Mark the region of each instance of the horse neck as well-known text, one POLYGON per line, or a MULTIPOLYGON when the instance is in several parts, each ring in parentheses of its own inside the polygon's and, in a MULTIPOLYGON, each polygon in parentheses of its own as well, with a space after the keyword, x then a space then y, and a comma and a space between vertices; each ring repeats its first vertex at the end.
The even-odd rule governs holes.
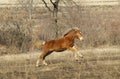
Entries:
POLYGON ((75 37, 74 35, 66 35, 65 38, 67 38, 71 41, 74 41, 75 37))

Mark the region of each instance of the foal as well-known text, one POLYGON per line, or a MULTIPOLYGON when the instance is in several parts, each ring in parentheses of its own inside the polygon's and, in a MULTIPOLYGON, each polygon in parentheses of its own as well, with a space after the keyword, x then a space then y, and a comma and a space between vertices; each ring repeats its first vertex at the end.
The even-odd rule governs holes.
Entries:
POLYGON ((74 52, 75 52, 75 59, 77 59, 77 55, 79 55, 81 57, 83 56, 80 54, 79 53, 77 50, 78 50, 76 46, 74 44, 74 40, 76 39, 83 40, 83 36, 80 31, 79 29, 73 29, 71 30, 67 33, 64 35, 65 36, 61 38, 56 40, 51 40, 44 43, 43 49, 40 56, 39 57, 36 63, 36 66, 39 66, 40 61, 41 62, 45 65, 47 65, 47 63, 45 61, 45 57, 50 54, 54 51, 60 52, 61 51, 67 50, 68 49, 74 52))

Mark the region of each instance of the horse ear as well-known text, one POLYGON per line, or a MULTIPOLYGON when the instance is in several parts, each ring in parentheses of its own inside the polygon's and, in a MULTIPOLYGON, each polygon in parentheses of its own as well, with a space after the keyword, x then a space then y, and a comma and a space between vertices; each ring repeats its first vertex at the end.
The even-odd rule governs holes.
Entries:
POLYGON ((75 31, 80 29, 77 27, 73 27, 72 29, 76 30, 75 31))
POLYGON ((78 29, 80 28, 76 27, 77 30, 80 30, 78 29))
POLYGON ((75 31, 79 31, 78 27, 76 30, 75 28, 75 31))

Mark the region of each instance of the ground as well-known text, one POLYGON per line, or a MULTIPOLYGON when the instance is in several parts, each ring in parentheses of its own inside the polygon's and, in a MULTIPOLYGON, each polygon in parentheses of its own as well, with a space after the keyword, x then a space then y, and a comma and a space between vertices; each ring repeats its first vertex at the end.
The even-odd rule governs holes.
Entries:
POLYGON ((40 67, 36 67, 35 65, 36 61, 39 56, 39 51, 34 52, 26 54, 7 55, 1 56, 0 57, 0 79, 119 79, 120 77, 120 51, 119 46, 116 46, 112 47, 103 47, 97 48, 81 49, 80 51, 84 56, 84 58, 80 58, 78 62, 74 60, 72 52, 68 51, 60 52, 59 53, 55 52, 50 55, 46 58, 47 63, 48 61, 48 66, 41 65, 40 67))

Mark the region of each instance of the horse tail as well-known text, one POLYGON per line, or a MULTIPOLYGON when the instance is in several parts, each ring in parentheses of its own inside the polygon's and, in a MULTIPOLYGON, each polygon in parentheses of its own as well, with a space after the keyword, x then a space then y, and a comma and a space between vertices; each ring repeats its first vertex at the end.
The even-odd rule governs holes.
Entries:
POLYGON ((37 41, 33 43, 32 46, 32 50, 36 49, 41 50, 43 47, 45 43, 45 41, 37 41))
POLYGON ((45 42, 44 40, 42 43, 42 46, 44 46, 45 42))

